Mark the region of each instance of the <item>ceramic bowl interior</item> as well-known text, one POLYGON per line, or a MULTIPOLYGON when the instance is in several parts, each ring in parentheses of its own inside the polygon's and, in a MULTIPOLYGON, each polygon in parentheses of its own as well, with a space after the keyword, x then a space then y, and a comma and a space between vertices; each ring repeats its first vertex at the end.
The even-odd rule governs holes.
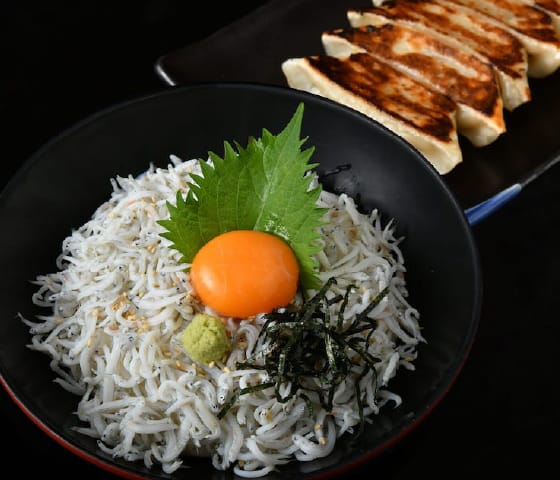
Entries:
MULTIPOLYGON (((340 440, 331 456, 311 462, 291 462, 268 477, 281 479, 329 476, 345 471, 384 452, 419 424, 446 394, 466 360, 477 327, 482 291, 477 251, 462 209, 439 175, 418 152, 382 126, 345 107, 313 95, 287 88, 241 83, 220 83, 175 87, 140 98, 133 99, 91 116, 48 143, 24 165, 0 196, 0 218, 4 235, 0 236, 3 270, 0 282, 0 363, 3 384, 25 413, 50 436, 82 458, 125 478, 171 478, 156 469, 149 471, 141 464, 114 459, 98 450, 96 442, 71 430, 77 422, 73 413, 79 399, 55 385, 47 356, 28 350, 29 331, 15 316, 19 312, 30 318, 37 313, 30 300, 35 288, 29 282, 39 274, 55 271, 55 260, 65 236, 89 219, 92 213, 112 193, 109 179, 117 175, 140 174, 152 163, 166 168, 170 153, 185 159, 206 157, 208 151, 223 153, 223 140, 245 142, 251 136, 260 136, 263 128, 277 134, 285 125, 301 101, 305 106, 301 132, 316 149, 314 155, 325 189, 354 195, 363 209, 379 208, 385 219, 394 218, 398 235, 405 237, 401 245, 405 259, 411 303, 419 309, 426 343, 420 347, 415 372, 402 371, 394 380, 391 388, 404 398, 401 407, 382 409, 357 443, 340 440)), ((190 469, 172 474, 172 478, 229 478, 227 473, 215 471, 207 459, 186 459, 190 469)))

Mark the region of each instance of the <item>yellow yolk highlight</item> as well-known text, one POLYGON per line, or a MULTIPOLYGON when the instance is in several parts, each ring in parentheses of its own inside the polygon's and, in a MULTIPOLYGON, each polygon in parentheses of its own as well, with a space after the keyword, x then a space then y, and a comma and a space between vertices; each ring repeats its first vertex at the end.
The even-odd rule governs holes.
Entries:
POLYGON ((297 290, 299 275, 299 268, 296 256, 291 248, 284 240, 273 234, 251 230, 237 230, 218 235, 204 245, 194 257, 190 270, 191 282, 197 295, 203 303, 221 315, 239 318, 245 318, 261 313, 269 313, 276 308, 288 305, 293 299, 297 290))

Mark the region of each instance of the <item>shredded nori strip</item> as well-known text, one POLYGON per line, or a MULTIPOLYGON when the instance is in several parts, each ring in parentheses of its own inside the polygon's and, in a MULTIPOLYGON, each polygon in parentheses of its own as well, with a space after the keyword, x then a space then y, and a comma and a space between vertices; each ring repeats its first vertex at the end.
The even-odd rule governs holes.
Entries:
POLYGON ((354 318, 349 325, 344 326, 344 312, 347 306, 350 293, 355 286, 348 286, 344 295, 338 295, 331 299, 327 299, 327 292, 336 281, 333 277, 327 281, 316 295, 305 303, 301 309, 296 311, 288 310, 275 311, 266 315, 265 322, 256 343, 262 347, 258 354, 264 357, 264 365, 257 364, 250 360, 236 365, 240 369, 256 369, 266 371, 270 381, 255 386, 237 390, 217 415, 222 419, 232 407, 241 395, 274 387, 276 399, 283 404, 295 396, 305 400, 308 410, 312 414, 312 398, 316 399, 327 412, 332 411, 334 394, 356 364, 364 365, 354 384, 356 402, 360 418, 360 433, 363 429, 364 419, 362 393, 359 382, 369 371, 373 371, 375 383, 375 364, 380 360, 367 351, 371 337, 378 323, 367 316, 388 293, 388 287, 381 291, 371 302, 365 310, 354 318), (337 321, 331 321, 328 306, 341 301, 337 321), (282 396, 281 388, 290 385, 288 393, 282 396), (353 360, 356 355, 360 357, 361 361, 353 360))

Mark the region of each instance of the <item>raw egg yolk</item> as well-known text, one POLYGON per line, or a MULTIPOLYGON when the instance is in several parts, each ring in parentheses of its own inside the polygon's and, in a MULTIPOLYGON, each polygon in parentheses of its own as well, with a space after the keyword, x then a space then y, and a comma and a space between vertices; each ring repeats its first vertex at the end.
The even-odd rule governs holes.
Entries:
POLYGON ((216 236, 201 248, 195 256, 192 263, 190 273, 192 285, 197 295, 204 304, 223 316, 245 318, 261 313, 270 313, 273 309, 288 305, 293 299, 297 290, 299 274, 299 267, 294 252, 284 240, 273 234, 251 230, 235 230, 216 236))

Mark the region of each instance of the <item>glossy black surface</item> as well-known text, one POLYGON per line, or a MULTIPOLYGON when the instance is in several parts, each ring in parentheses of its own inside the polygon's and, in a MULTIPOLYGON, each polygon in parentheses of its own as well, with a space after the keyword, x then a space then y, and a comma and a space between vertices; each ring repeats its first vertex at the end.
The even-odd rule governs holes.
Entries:
MULTIPOLYGON (((457 479, 488 478, 549 478, 557 469, 557 445, 553 435, 560 427, 560 411, 555 382, 560 330, 557 312, 560 222, 560 168, 555 167, 524 189, 517 198, 473 229, 481 260, 484 285, 482 312, 477 336, 465 367, 436 411, 398 445, 380 457, 338 478, 376 478, 406 480, 413 478, 457 479)), ((162 87, 163 81, 152 69, 158 58, 203 38, 264 2, 250 1, 221 5, 199 3, 197 15, 189 2, 174 0, 142 0, 134 2, 53 2, 13 2, 3 5, 0 49, 3 61, 3 74, 0 78, 0 118, 2 122, 2 187, 27 158, 54 136, 81 119, 118 101, 162 87)), ((70 479, 77 477, 118 480, 115 476, 100 470, 70 453, 36 427, 0 389, 0 416, 3 428, 2 465, 16 476, 70 479)), ((524 152, 529 160, 538 164, 556 136, 558 121, 549 121, 540 134, 538 119, 558 113, 556 99, 542 95, 543 110, 518 137, 527 143, 524 152), (546 141, 529 144, 534 135, 546 141)), ((215 79, 234 78, 238 69, 269 72, 254 55, 233 48, 227 70, 217 69, 215 79)), ((298 27, 309 20, 294 15, 281 25, 286 36, 276 35, 278 41, 291 42, 289 38, 316 34, 298 27)), ((313 18, 329 20, 329 10, 316 9, 313 18)), ((555 82, 547 80, 548 92, 558 92, 555 82)), ((0 226, 2 235, 18 235, 0 226)), ((498 174, 493 182, 500 186, 502 179, 498 174)), ((42 241, 45 237, 38 231, 33 234, 42 241)), ((29 371, 30 383, 38 373, 29 371)), ((0 256, 2 269, 7 255, 0 256)), ((469 183, 476 192, 476 181, 469 183)))

